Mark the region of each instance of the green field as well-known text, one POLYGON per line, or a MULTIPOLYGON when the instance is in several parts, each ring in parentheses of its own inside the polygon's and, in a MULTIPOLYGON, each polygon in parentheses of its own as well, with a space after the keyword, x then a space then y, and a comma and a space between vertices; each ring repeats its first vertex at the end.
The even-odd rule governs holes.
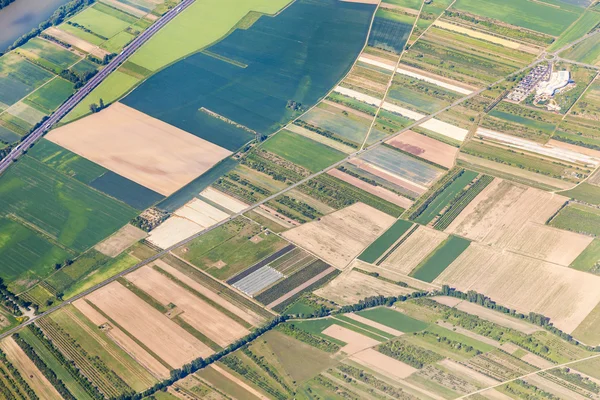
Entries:
POLYGON ((577 22, 566 30, 547 50, 551 52, 558 50, 570 43, 580 38, 592 30, 600 21, 600 13, 591 11, 586 11, 577 22))
POLYGON ((95 244, 117 230, 137 214, 134 209, 112 199, 86 186, 80 182, 63 175, 31 157, 23 157, 6 172, 0 181, 0 210, 6 213, 11 213, 52 237, 65 246, 80 252, 95 244))
MULTIPOLYGON (((85 10, 69 20, 69 22, 76 23, 83 26, 98 35, 107 39, 112 38, 113 36, 127 28, 135 20, 128 22, 102 11, 107 8, 118 12, 116 9, 113 9, 100 3, 85 10)), ((119 13, 125 15, 128 15, 120 12, 119 13)))
POLYGON ((597 65, 600 61, 600 38, 597 34, 582 41, 560 53, 560 56, 564 58, 588 64, 597 65))
POLYGON ((238 218, 211 231, 197 238, 174 251, 174 253, 198 267, 205 270, 218 279, 226 279, 230 277, 276 251, 286 246, 289 243, 273 234, 262 232, 260 226, 243 218, 238 218), (221 260, 226 266, 218 267, 214 265, 221 260), (249 240, 257 235, 261 240, 254 242, 249 240))
POLYGON ((9 106, 15 103, 55 76, 53 74, 38 66, 26 60, 13 52, 0 57, 0 103, 9 106))
POLYGON ((89 106, 93 103, 98 104, 100 99, 102 99, 106 105, 113 102, 135 86, 140 80, 136 78, 117 70, 110 75, 75 107, 62 121, 65 123, 70 122, 90 113, 89 106))
POLYGON ((131 34, 125 31, 122 31, 117 34, 102 44, 101 47, 106 50, 112 53, 120 53, 125 46, 134 39, 134 35, 131 34))
POLYGON ((66 69, 77 62, 80 58, 79 56, 57 45, 45 40, 36 37, 30 40, 26 43, 18 48, 17 52, 22 53, 33 61, 53 71, 58 74, 64 69, 66 69))
POLYGON ((429 324, 410 317, 402 313, 386 307, 379 307, 359 312, 357 314, 361 316, 405 333, 417 332, 426 328, 429 324))
POLYGON ((131 61, 150 70, 155 71, 189 54, 209 46, 227 34, 248 12, 253 11, 269 14, 273 14, 289 3, 289 0, 208 0, 201 2, 194 3, 178 16, 175 23, 169 24, 155 35, 131 57, 131 61))
POLYGON ((403 220, 398 220, 384 233, 379 237, 368 247, 362 253, 358 258, 363 261, 370 263, 374 263, 381 255, 405 233, 407 232, 409 228, 413 226, 413 223, 403 220))
POLYGON ((24 99, 24 102, 45 113, 50 113, 60 106, 68 97, 74 93, 74 87, 72 83, 61 78, 57 77, 34 92, 24 99))
POLYGON ((566 191, 560 192, 560 194, 565 196, 570 197, 583 202, 595 205, 600 205, 600 187, 585 182, 580 184, 574 188, 566 191))
POLYGON ((551 221, 550 225, 558 228, 589 235, 597 237, 600 236, 600 209, 590 207, 584 205, 571 203, 566 207, 563 208, 551 221))
POLYGON ((314 172, 318 172, 327 167, 344 158, 345 154, 330 147, 286 130, 282 130, 276 134, 262 145, 264 149, 274 153, 294 163, 304 167, 314 172))
POLYGON ((419 223, 423 224, 427 224, 433 220, 462 190, 478 175, 476 172, 464 170, 464 172, 443 190, 432 199, 427 206, 414 220, 419 223))
POLYGON ((410 276, 423 281, 432 282, 470 245, 470 241, 456 236, 451 236, 441 244, 424 260, 410 273, 410 276))
POLYGON ((0 217, 0 264, 2 268, 0 272, 0 277, 8 284, 10 289, 19 292, 38 279, 42 279, 54 271, 54 264, 62 263, 73 255, 56 245, 52 243, 33 230, 19 223, 4 217, 0 217))
POLYGON ((570 267, 578 270, 600 274, 600 239, 595 239, 588 246, 572 263, 570 267))
POLYGON ((69 24, 65 22, 58 27, 61 30, 71 34, 81 39, 94 45, 99 45, 103 43, 107 38, 101 37, 93 33, 88 32, 84 30, 69 24))
POLYGON ((567 4, 561 3, 562 7, 555 7, 549 4, 547 5, 540 1, 535 2, 530 0, 458 0, 452 8, 465 11, 486 17, 496 19, 506 23, 548 34, 558 36, 570 26, 585 11, 581 8, 575 7, 565 7, 567 4))

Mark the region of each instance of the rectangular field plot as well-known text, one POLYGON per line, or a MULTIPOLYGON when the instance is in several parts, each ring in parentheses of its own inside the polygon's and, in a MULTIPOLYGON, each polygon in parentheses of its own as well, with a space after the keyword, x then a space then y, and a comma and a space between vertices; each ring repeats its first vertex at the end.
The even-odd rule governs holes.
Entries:
POLYGON ((252 296, 266 287, 285 277, 282 273, 268 266, 264 266, 255 271, 233 284, 234 287, 250 296, 252 296))
POLYGON ((597 35, 594 35, 578 43, 566 50, 560 53, 561 57, 580 62, 593 65, 598 65, 600 62, 600 41, 597 35))
POLYGON ((53 74, 33 64, 21 57, 13 53, 9 53, 0 58, 0 102, 5 106, 9 106, 15 103, 29 94, 35 89, 54 77, 53 74))
POLYGON ((122 201, 130 206, 139 210, 143 210, 164 199, 164 196, 133 181, 117 174, 111 171, 107 171, 101 176, 89 183, 90 186, 107 194, 110 196, 122 201))
POLYGON ((25 157, 6 172, 0 185, 0 190, 3 194, 0 200, 0 207, 4 212, 11 213, 54 238, 60 243, 77 251, 83 251, 115 231, 136 215, 135 210, 90 188, 79 182, 68 178, 30 157, 25 157))
POLYGON ((446 168, 451 168, 455 162, 455 158, 458 153, 458 149, 452 146, 420 134, 409 130, 385 142, 398 149, 446 168))
POLYGON ((24 102, 45 113, 49 113, 53 111, 65 101, 74 91, 74 87, 72 83, 61 78, 57 77, 25 98, 24 102))
POLYGON ((495 250, 487 246, 473 243, 434 281, 438 284, 448 284, 456 287, 460 290, 474 290, 480 293, 485 293, 499 303, 525 313, 532 311, 540 313, 551 318, 554 325, 566 332, 571 332, 578 326, 600 301, 600 294, 591 287, 600 284, 600 278, 586 273, 548 263, 540 260, 504 251, 495 250))
POLYGON ((284 232, 283 236, 302 247, 307 249, 337 268, 342 269, 368 245, 393 223, 393 218, 386 214, 362 203, 357 203, 353 205, 328 215, 317 221, 311 222, 284 232))
POLYGON ((122 176, 163 195, 169 195, 209 169, 215 164, 229 155, 229 151, 119 103, 117 103, 89 117, 61 127, 48 134, 46 138, 122 176), (107 134, 117 135, 113 140, 107 134), (133 153, 129 152, 133 148, 137 150, 133 153))
POLYGON ((363 261, 370 263, 373 263, 383 255, 385 251, 389 248, 413 226, 413 224, 404 220, 398 220, 385 232, 379 237, 368 247, 362 252, 358 258, 363 261))
POLYGON ((76 63, 80 58, 79 56, 49 41, 37 37, 30 40, 26 43, 18 48, 17 52, 21 53, 32 60, 53 71, 58 74, 58 73, 76 63))
MULTIPOLYGON (((248 129, 264 134, 271 134, 301 113, 288 105, 291 100, 306 110, 324 96, 349 69, 361 50, 375 6, 368 4, 356 4, 329 0, 317 3, 306 1, 295 2, 274 17, 262 17, 247 29, 237 29, 224 39, 210 47, 205 52, 197 53, 151 77, 123 100, 128 105, 228 149, 234 152, 253 138, 248 129), (232 125, 210 116, 200 109, 204 109, 247 128, 234 130, 232 125), (313 52, 306 52, 306 44, 317 50, 313 52), (298 54, 302 54, 303 62, 296 62, 298 54)), ((131 61, 147 67, 147 63, 138 60, 145 52, 143 48, 131 61)), ((189 34, 181 40, 181 46, 187 46, 189 34)), ((191 15, 192 6, 181 16, 191 15)), ((163 50, 177 47, 167 43, 163 50)), ((149 44, 158 40, 154 38, 149 44)))
POLYGON ((359 312, 357 315, 377 322, 401 332, 408 333, 417 332, 427 328, 428 324, 419 320, 410 317, 392 309, 383 307, 379 307, 372 309, 359 312))
POLYGON ((278 250, 283 248, 290 243, 267 231, 262 231, 260 226, 243 218, 237 218, 197 238, 173 251, 180 257, 220 279, 225 279, 232 276, 278 250))
POLYGON ((451 236, 441 244, 425 259, 412 271, 410 275, 415 278, 427 282, 432 282, 468 247, 470 243, 468 240, 454 236, 451 236))
POLYGON ((137 22, 136 18, 121 12, 111 7, 101 4, 98 4, 85 10, 69 20, 73 24, 77 24, 91 31, 101 38, 108 39, 127 28, 131 24, 137 22))
POLYGON ((562 208, 560 212, 551 220, 550 225, 558 228, 580 233, 583 233, 595 237, 600 236, 600 212, 598 209, 583 205, 571 203, 566 207, 562 208))
POLYGON ((410 34, 415 17, 412 13, 403 13, 399 10, 394 9, 390 10, 379 9, 376 14, 368 41, 368 45, 380 49, 398 54, 402 52, 410 34))

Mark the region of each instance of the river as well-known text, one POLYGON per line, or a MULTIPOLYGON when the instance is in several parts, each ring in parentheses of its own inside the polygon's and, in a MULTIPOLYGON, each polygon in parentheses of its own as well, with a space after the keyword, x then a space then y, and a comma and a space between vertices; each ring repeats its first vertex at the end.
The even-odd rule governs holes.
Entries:
POLYGON ((6 50, 17 39, 39 25, 42 22, 52 15, 52 13, 62 5, 66 4, 71 0, 17 0, 0 11, 0 53, 6 50))

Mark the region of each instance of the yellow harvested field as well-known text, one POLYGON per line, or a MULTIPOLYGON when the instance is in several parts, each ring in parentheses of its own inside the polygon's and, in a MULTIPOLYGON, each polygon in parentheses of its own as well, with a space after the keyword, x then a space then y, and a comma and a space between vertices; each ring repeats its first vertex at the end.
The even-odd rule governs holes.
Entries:
POLYGON ((417 230, 411 235, 395 250, 391 254, 381 265, 385 268, 407 275, 439 245, 449 236, 447 234, 425 226, 419 226, 417 230))
POLYGON ((172 216, 152 231, 148 237, 148 241, 164 249, 168 248, 185 239, 228 218, 228 214, 199 199, 195 198, 175 211, 172 216))
POLYGON ((177 368, 199 357, 206 357, 214 352, 211 349, 143 300, 117 282, 113 282, 85 297, 104 313, 173 368, 177 368))
POLYGON ((108 169, 166 196, 171 194, 205 172, 218 162, 230 155, 230 151, 122 104, 115 103, 104 110, 49 132, 46 138, 108 169))
POLYGON ((392 146, 424 159, 445 167, 451 169, 454 165, 456 156, 458 153, 459 149, 455 147, 420 134, 409 130, 385 142, 392 146))
POLYGON ((345 314, 345 316, 356 321, 360 323, 365 324, 381 331, 391 334, 395 336, 400 336, 404 334, 403 332, 397 330, 384 325, 370 319, 366 318, 354 313, 348 313, 350 314, 345 314))
MULTIPOLYGON (((568 333, 572 332, 586 317, 600 301, 600 277, 510 252, 494 249, 485 245, 472 243, 434 282, 438 284, 447 284, 463 291, 473 290, 485 294, 498 303, 523 313, 536 312, 549 317, 556 327, 568 333)), ((462 305, 471 303, 461 303, 458 307, 462 305)))
POLYGON ((335 324, 328 327, 320 333, 324 334, 347 344, 340 349, 346 354, 351 355, 368 348, 378 345, 380 342, 376 340, 351 330, 335 324))
POLYGON ((344 144, 335 140, 331 139, 312 131, 302 127, 294 124, 290 124, 285 128, 288 130, 295 133, 313 140, 348 154, 352 153, 356 151, 356 149, 350 146, 344 144))
POLYGON ((233 213, 238 213, 248 208, 248 204, 245 203, 214 188, 210 186, 200 193, 200 197, 201 196, 225 208, 233 213))
POLYGON ((245 381, 230 373, 221 367, 217 364, 213 364, 208 367, 220 373, 222 375, 227 379, 240 386, 244 389, 249 392, 253 395, 262 400, 270 400, 270 398, 262 394, 252 386, 248 385, 245 381))
POLYGON ((256 326, 260 325, 265 319, 257 314, 249 310, 242 309, 227 301, 216 293, 201 284, 167 263, 161 260, 157 260, 153 263, 162 270, 166 272, 193 289, 212 301, 213 301, 250 324, 256 326))
POLYGON ((341 305, 347 305, 357 303, 367 297, 380 295, 387 296, 396 296, 411 293, 413 289, 401 287, 364 274, 356 271, 348 270, 339 275, 325 286, 315 291, 317 295, 323 297, 341 305))
POLYGON ((373 349, 366 349, 354 355, 350 359, 368 368, 392 379, 405 379, 418 370, 411 366, 379 352, 373 349))
POLYGON ((110 53, 94 45, 67 32, 61 30, 55 27, 50 27, 44 31, 44 33, 55 38, 72 46, 85 52, 95 55, 99 57, 103 57, 110 53))
POLYGON ((7 337, 0 343, 0 347, 5 354, 7 358, 19 372, 22 377, 41 400, 58 400, 62 399, 59 393, 14 340, 12 337, 7 337))
MULTIPOLYGON (((163 365, 142 347, 117 327, 112 326, 106 332, 107 336, 140 364, 156 377, 160 379, 164 379, 170 377, 170 370, 163 365)), ((84 299, 79 299, 72 303, 74 307, 78 309, 82 314, 98 327, 109 323, 109 321, 97 311, 84 299)))
POLYGON ((568 267, 587 246, 593 241, 592 237, 572 232, 566 231, 532 222, 526 222, 523 226, 509 243, 507 249, 519 254, 528 255, 532 257, 559 264, 563 266, 568 267))
POLYGON ((332 265, 340 269, 344 268, 370 244, 396 221, 393 217, 363 203, 358 202, 350 206, 323 217, 319 220, 304 224, 283 233, 283 237, 310 251, 332 265))
POLYGON ((487 34, 467 28, 439 20, 434 23, 434 25, 440 28, 456 32, 478 39, 480 39, 503 46, 508 48, 515 49, 534 54, 541 54, 541 49, 525 45, 495 36, 487 34))
POLYGON ((495 389, 490 389, 481 393, 481 394, 485 399, 492 400, 514 400, 513 398, 495 389))
POLYGON ((95 246, 96 250, 110 257, 115 257, 135 243, 147 236, 146 232, 132 225, 128 224, 117 231, 117 232, 95 246))
POLYGON ((432 300, 453 307, 457 309, 479 317, 505 327, 517 330, 526 334, 531 334, 538 331, 542 331, 542 328, 503 314, 499 312, 486 308, 470 302, 455 298, 442 296, 443 297, 436 297, 432 300), (453 299, 458 301, 451 302, 452 298, 453 299))
POLYGON ((178 309, 183 311, 179 317, 221 347, 225 347, 233 342, 249 333, 247 329, 200 298, 190 292, 159 272, 147 266, 145 266, 125 276, 125 278, 166 307, 170 304, 175 305, 178 309))
POLYGON ((528 352, 527 354, 520 358, 522 360, 541 369, 546 369, 551 367, 555 364, 550 361, 549 361, 534 354, 528 352))
POLYGON ((494 379, 476 371, 462 364, 456 362, 449 359, 445 359, 437 363, 442 366, 448 370, 459 376, 465 377, 469 380, 475 381, 479 383, 479 385, 486 387, 487 386, 495 386, 499 382, 494 379))
POLYGON ((401 196, 381 186, 376 186, 362 180, 337 169, 332 169, 327 172, 328 174, 348 183, 380 198, 406 209, 410 208, 413 203, 410 199, 401 196))

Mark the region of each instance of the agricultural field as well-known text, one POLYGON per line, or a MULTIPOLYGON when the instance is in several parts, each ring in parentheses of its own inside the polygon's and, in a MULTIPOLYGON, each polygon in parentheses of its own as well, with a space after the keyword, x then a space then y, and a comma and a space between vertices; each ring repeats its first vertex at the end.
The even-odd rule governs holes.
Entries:
POLYGON ((580 233, 596 237, 600 234, 598 227, 600 222, 600 211, 596 208, 591 207, 574 203, 569 203, 566 207, 562 208, 558 214, 550 221, 550 225, 558 228, 580 233))
POLYGON ((415 18, 415 13, 394 8, 384 9, 379 8, 376 14, 368 41, 368 45, 378 49, 397 54, 401 54, 410 35, 415 18))

